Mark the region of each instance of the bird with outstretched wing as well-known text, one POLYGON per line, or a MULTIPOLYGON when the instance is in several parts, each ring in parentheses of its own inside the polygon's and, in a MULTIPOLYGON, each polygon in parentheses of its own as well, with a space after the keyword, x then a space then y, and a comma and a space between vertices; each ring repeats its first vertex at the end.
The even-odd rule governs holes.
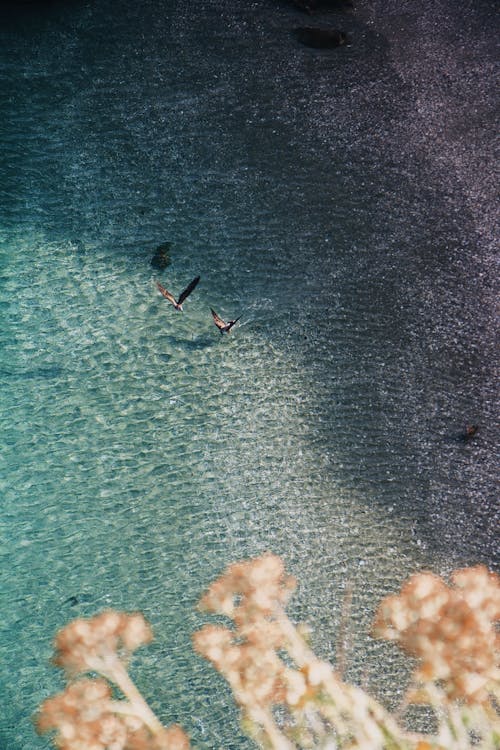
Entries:
POLYGON ((177 301, 174 296, 157 281, 157 286, 161 294, 173 305, 176 310, 181 311, 183 310, 182 305, 184 301, 194 289, 200 280, 200 276, 196 276, 182 292, 181 292, 177 301))
POLYGON ((233 320, 226 322, 211 308, 212 316, 215 324, 218 328, 221 333, 229 333, 231 329, 240 318, 241 316, 233 320))

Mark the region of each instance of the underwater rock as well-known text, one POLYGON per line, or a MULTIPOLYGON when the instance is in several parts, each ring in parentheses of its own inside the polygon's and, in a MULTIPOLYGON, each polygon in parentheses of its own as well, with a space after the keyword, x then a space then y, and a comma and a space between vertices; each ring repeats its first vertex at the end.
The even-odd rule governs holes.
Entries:
POLYGON ((477 433, 479 426, 474 424, 467 424, 464 430, 460 436, 462 440, 466 442, 473 438, 477 433))
POLYGON ((320 49, 330 49, 350 44, 350 40, 345 32, 335 29, 331 29, 308 27, 301 27, 293 29, 293 34, 299 42, 309 47, 320 49))
POLYGON ((157 247, 152 258, 151 259, 150 264, 154 269, 162 270, 171 264, 171 259, 169 254, 172 243, 166 242, 157 247))

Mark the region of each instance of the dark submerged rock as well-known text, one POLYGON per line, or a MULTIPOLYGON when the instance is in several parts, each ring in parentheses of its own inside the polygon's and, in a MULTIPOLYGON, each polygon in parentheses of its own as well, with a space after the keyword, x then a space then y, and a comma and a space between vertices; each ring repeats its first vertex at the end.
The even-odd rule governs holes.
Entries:
POLYGON ((157 247, 153 256, 150 262, 151 266, 156 269, 161 270, 165 269, 166 267, 170 265, 171 261, 169 253, 170 251, 171 243, 165 242, 157 247))
POLYGON ((331 29, 308 27, 300 27, 293 30, 294 35, 298 41, 306 46, 318 49, 330 49, 351 44, 346 32, 335 29, 331 29))
POLYGON ((479 426, 474 424, 467 424, 461 436, 461 439, 466 442, 472 439, 477 433, 479 426))

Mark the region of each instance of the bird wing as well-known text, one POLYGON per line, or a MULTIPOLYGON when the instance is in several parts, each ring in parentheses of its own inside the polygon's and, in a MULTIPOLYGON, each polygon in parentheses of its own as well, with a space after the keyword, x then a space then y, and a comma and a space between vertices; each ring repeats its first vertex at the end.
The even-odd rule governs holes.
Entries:
POLYGON ((157 281, 157 286, 162 295, 170 302, 174 305, 178 304, 177 303, 173 295, 167 290, 158 282, 157 281))
POLYGON ((229 321, 228 325, 230 329, 231 328, 238 322, 241 317, 242 316, 240 316, 235 319, 230 321, 229 321))
POLYGON ((211 307, 211 311, 213 319, 216 325, 219 329, 222 329, 226 327, 226 323, 211 307))
POLYGON ((182 304, 182 303, 189 295, 194 289, 200 280, 200 276, 196 276, 190 283, 181 293, 178 300, 178 304, 182 304))

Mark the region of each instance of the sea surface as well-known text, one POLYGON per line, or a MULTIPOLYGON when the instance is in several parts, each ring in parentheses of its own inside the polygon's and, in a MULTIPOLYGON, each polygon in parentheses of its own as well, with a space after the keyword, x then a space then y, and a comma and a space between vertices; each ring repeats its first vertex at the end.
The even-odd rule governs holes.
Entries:
POLYGON ((231 562, 270 550, 282 556, 300 584, 289 609, 294 620, 310 622, 316 653, 334 662, 345 587, 353 585, 348 679, 366 682, 386 705, 397 705, 404 686, 405 665, 391 646, 369 640, 368 632, 377 602, 414 571, 428 568, 443 576, 459 566, 482 563, 499 570, 497 327, 498 170, 495 162, 498 12, 495 1, 355 0, 353 11, 307 15, 283 1, 77 0, 65 2, 12 2, 0 11, 0 598, 0 749, 37 750, 51 746, 35 734, 31 718, 40 702, 64 684, 50 661, 53 634, 71 619, 111 608, 143 612, 154 628, 155 642, 134 655, 131 674, 163 722, 179 721, 202 750, 249 750, 225 683, 191 648, 191 634, 204 620, 195 607, 205 588, 231 562), (318 51, 300 45, 290 32, 303 25, 334 26, 349 32, 352 46, 318 51), (156 291, 157 280, 177 295, 196 274, 202 279, 179 313, 156 291), (225 319, 242 316, 230 335, 221 336, 211 320, 211 306, 225 319), (166 269, 150 265, 157 246, 170 242, 166 269), (479 426, 475 438, 462 439, 467 423, 479 426))

